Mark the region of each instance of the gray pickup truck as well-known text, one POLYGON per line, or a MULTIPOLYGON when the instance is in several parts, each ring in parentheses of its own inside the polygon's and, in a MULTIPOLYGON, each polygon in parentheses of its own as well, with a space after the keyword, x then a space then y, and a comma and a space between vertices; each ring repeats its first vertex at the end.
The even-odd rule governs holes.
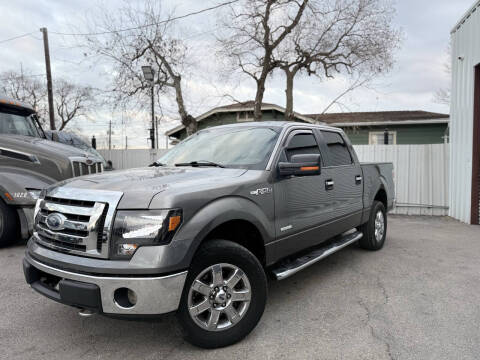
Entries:
POLYGON ((43 192, 35 206, 35 232, 29 241, 23 265, 26 281, 38 292, 58 302, 80 308, 80 315, 98 313, 113 316, 147 316, 176 311, 188 340, 198 346, 208 348, 227 346, 240 340, 256 326, 264 311, 267 295, 267 276, 281 280, 355 242, 364 249, 379 250, 384 244, 387 227, 387 213, 394 203, 393 166, 389 163, 360 164, 348 139, 340 129, 317 125, 285 122, 261 122, 221 126, 200 131, 180 143, 149 167, 85 176, 61 182, 43 192))
POLYGON ((26 104, 0 96, 0 247, 8 245, 18 238, 28 239, 32 233, 33 225, 34 206, 42 189, 59 181, 83 174, 101 172, 103 168, 102 159, 70 146, 46 140, 34 109, 26 104))

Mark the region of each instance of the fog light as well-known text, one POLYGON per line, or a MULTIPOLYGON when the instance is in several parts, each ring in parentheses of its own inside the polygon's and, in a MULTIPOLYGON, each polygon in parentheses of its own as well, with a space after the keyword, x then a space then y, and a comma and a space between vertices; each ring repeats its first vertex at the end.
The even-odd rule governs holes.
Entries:
POLYGON ((122 287, 124 288, 119 288, 115 290, 114 295, 114 300, 117 305, 123 308, 131 308, 136 305, 137 301, 137 297, 136 293, 132 290, 128 288, 122 287))

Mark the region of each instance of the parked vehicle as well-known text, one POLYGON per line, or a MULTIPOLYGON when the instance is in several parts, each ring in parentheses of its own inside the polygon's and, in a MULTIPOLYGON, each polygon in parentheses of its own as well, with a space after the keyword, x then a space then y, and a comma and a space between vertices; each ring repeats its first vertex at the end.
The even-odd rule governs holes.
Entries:
POLYGON ((101 172, 103 167, 101 160, 75 148, 46 140, 34 109, 29 106, 0 96, 0 247, 10 244, 18 238, 28 239, 32 235, 34 208, 35 204, 42 189, 61 180, 84 174, 101 172))
POLYGON ((35 213, 35 231, 28 244, 24 264, 25 280, 38 292, 56 301, 82 309, 81 315, 96 313, 120 316, 146 316, 176 311, 189 341, 196 345, 207 348, 226 346, 242 339, 256 326, 264 310, 267 297, 267 274, 280 281, 356 241, 363 249, 378 250, 384 246, 387 228, 387 212, 393 207, 394 191, 391 163, 360 164, 349 141, 339 128, 287 122, 257 122, 222 126, 203 130, 186 139, 160 158, 152 167, 117 171, 68 180, 47 189, 37 203, 35 213))
POLYGON ((96 157, 102 161, 104 171, 113 170, 111 165, 111 161, 107 162, 101 154, 77 135, 69 132, 64 131, 52 130, 44 130, 47 139, 53 141, 72 146, 82 150, 90 154, 91 156, 96 157))

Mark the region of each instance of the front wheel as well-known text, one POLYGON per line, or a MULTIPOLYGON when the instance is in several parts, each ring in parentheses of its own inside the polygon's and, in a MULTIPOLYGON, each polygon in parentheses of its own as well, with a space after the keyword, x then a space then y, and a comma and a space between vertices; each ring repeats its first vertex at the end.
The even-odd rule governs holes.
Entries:
POLYGON ((359 229, 363 234, 363 238, 359 240, 359 244, 361 248, 369 250, 380 250, 383 246, 385 242, 386 235, 387 229, 387 215, 385 207, 383 203, 378 201, 374 201, 372 205, 369 221, 361 226, 359 229))
POLYGON ((261 318, 265 307, 267 295, 267 279, 262 266, 256 257, 245 248, 233 242, 222 240, 214 240, 207 243, 201 247, 197 253, 189 271, 183 292, 178 313, 179 319, 186 333, 187 340, 193 344, 205 348, 214 348, 227 346, 238 342, 251 332, 261 318))

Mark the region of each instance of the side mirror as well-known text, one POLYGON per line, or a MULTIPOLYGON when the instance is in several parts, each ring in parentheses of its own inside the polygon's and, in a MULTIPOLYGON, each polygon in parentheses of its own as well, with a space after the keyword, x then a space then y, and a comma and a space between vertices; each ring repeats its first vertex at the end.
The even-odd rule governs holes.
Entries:
POLYGON ((318 175, 321 173, 320 160, 320 154, 300 154, 298 155, 293 155, 290 162, 280 162, 278 165, 278 171, 281 176, 307 176, 318 175))

